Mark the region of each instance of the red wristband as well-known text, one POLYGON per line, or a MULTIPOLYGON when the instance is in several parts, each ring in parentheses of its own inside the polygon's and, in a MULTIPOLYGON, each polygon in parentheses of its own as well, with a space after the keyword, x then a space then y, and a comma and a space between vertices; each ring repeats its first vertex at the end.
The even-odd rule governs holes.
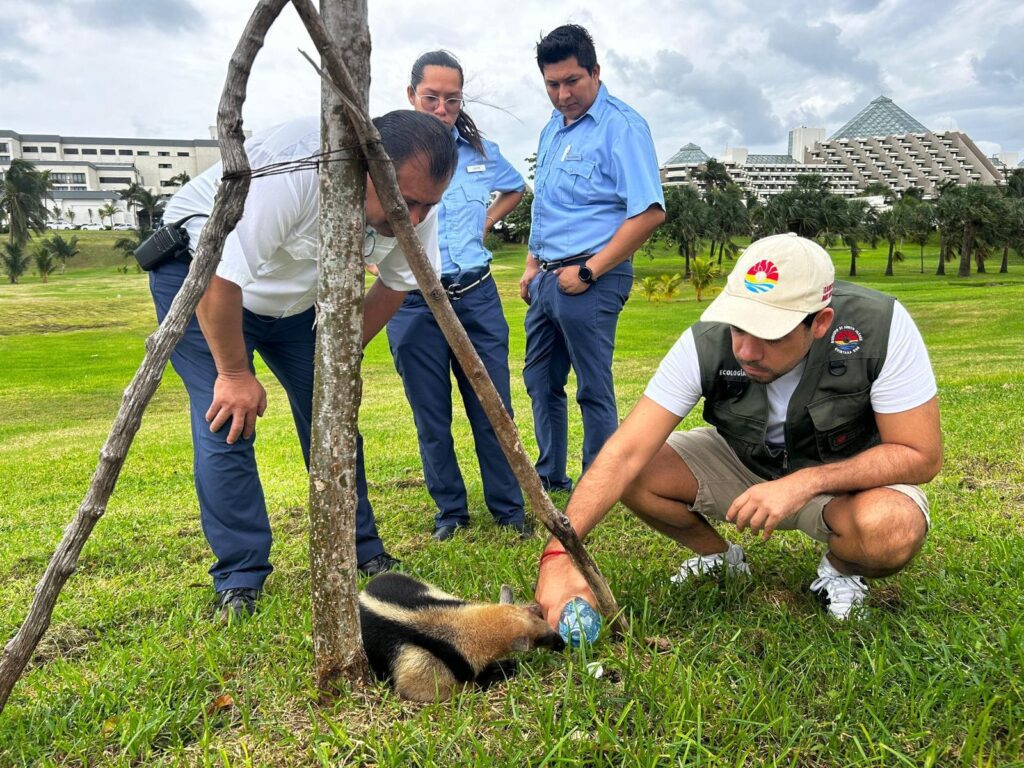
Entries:
POLYGON ((565 550, 546 550, 542 555, 539 562, 538 566, 538 570, 542 567, 545 561, 550 558, 561 555, 568 555, 568 552, 565 550))

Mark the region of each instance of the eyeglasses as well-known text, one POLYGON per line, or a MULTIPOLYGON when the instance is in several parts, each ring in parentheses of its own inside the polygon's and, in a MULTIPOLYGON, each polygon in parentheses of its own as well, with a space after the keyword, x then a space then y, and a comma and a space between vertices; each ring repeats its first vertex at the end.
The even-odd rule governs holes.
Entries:
MULTIPOLYGON (((422 95, 416 94, 416 97, 424 108, 433 111, 437 108, 438 104, 442 102, 441 98, 435 95, 422 95)), ((465 102, 463 97, 451 97, 443 100, 444 108, 449 112, 460 111, 464 106, 465 102)))

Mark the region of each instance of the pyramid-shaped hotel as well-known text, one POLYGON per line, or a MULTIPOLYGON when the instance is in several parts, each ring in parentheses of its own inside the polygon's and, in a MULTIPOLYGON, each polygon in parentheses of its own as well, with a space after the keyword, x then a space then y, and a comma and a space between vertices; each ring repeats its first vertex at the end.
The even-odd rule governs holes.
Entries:
MULTIPOLYGON (((789 132, 789 150, 787 154, 753 154, 742 148, 729 148, 719 158, 736 184, 763 201, 794 186, 798 175, 819 174, 825 177, 832 192, 846 196, 857 196, 870 184, 881 184, 898 194, 911 187, 920 189, 926 198, 935 197, 943 184, 950 182, 963 185, 972 183, 1003 184, 1006 174, 1018 161, 1013 155, 987 158, 967 135, 959 131, 933 132, 885 96, 880 95, 826 140, 824 128, 799 127, 789 132)), ((694 172, 710 158, 699 146, 689 143, 673 155, 662 168, 662 180, 668 186, 682 184, 701 185, 694 172)))

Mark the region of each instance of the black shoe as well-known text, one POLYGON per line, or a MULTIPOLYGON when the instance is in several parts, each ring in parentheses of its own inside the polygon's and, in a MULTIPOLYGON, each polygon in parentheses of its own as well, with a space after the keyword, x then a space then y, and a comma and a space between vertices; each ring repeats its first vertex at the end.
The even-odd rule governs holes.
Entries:
POLYGON ((573 489, 573 483, 571 479, 563 483, 552 483, 545 478, 541 478, 543 489, 549 494, 553 492, 571 493, 573 489))
POLYGON ((241 618, 251 615, 255 612, 256 602, 260 596, 260 590, 253 588, 240 588, 230 588, 216 593, 215 601, 213 607, 213 615, 215 620, 226 622, 235 617, 241 618))
POLYGON ((533 535, 533 527, 528 521, 521 521, 520 522, 504 523, 498 523, 499 527, 510 530, 512 530, 519 534, 519 538, 522 540, 530 539, 533 535))
POLYGON ((452 523, 450 524, 444 524, 436 527, 432 535, 433 539, 438 542, 445 541, 453 537, 458 529, 468 528, 468 523, 452 523))
POLYGON ((385 572, 397 569, 401 561, 391 556, 385 551, 362 564, 358 566, 359 573, 365 576, 373 576, 385 572))

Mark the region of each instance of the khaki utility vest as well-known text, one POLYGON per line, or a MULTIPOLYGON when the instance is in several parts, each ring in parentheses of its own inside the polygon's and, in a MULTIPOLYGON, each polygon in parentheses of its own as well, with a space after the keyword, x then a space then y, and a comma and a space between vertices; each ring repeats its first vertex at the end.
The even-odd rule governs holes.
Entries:
POLYGON ((696 323, 693 328, 705 401, 703 419, 715 427, 751 472, 770 480, 802 468, 845 459, 881 442, 870 401, 870 387, 882 369, 887 350, 894 299, 874 290, 847 283, 836 282, 830 306, 835 310, 835 320, 826 335, 811 344, 805 368, 788 406, 784 450, 769 449, 765 442, 769 409, 766 385, 750 380, 738 364, 732 352, 730 326, 719 323, 696 323))

